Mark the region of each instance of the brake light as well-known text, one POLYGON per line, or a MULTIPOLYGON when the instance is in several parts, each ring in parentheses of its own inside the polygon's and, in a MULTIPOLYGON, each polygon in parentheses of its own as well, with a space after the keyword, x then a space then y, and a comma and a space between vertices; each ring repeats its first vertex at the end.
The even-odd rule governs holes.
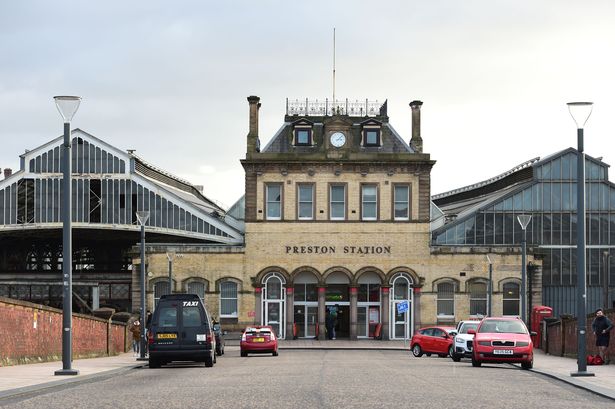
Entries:
POLYGON ((211 334, 207 334, 206 339, 206 343, 211 344, 212 342, 212 338, 211 334))
POLYGON ((152 333, 152 331, 148 331, 147 334, 148 344, 150 344, 150 345, 154 343, 153 331, 152 333))
POLYGON ((241 337, 241 341, 244 342, 246 341, 246 333, 243 333, 241 337))

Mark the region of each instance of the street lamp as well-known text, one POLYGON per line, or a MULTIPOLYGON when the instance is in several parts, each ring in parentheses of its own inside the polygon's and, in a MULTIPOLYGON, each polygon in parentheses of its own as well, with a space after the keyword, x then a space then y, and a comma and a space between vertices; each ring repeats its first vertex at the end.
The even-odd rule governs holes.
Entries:
POLYGON ((488 271, 489 275, 488 284, 488 297, 487 312, 487 316, 492 316, 492 307, 493 285, 492 286, 493 279, 492 277, 493 273, 493 265, 489 255, 486 255, 487 260, 489 265, 489 269, 488 271))
POLYGON ((146 302, 145 296, 146 294, 146 287, 145 282, 146 278, 145 247, 145 225, 150 215, 149 211, 137 211, 136 214, 138 222, 141 227, 141 245, 140 249, 141 265, 141 335, 140 356, 136 360, 148 360, 145 356, 146 338, 146 302))
POLYGON ((172 274, 172 266, 173 260, 175 256, 175 253, 171 252, 167 253, 166 254, 168 261, 168 278, 169 290, 169 294, 172 294, 173 285, 172 274))
POLYGON ((610 253, 606 249, 603 253, 604 264, 603 273, 603 308, 609 308, 609 275, 610 257, 610 253))
POLYGON ((63 230, 63 239, 62 243, 63 253, 62 257, 63 307, 62 334, 62 370, 55 371, 55 375, 78 375, 79 371, 71 368, 72 360, 72 228, 71 224, 72 220, 71 203, 72 194, 71 183, 71 150, 70 123, 80 104, 82 97, 74 96, 55 96, 54 100, 57 108, 64 121, 64 134, 62 171, 63 175, 63 196, 61 202, 63 230))
POLYGON ((583 128, 588 119, 591 114, 593 106, 593 102, 572 102, 567 104, 570 113, 577 126, 578 147, 577 164, 577 332, 577 360, 578 368, 576 372, 572 372, 570 376, 594 376, 594 374, 587 371, 586 354, 586 269, 585 261, 586 255, 585 230, 585 157, 583 143, 583 128))
POLYGON ((526 240, 527 226, 531 220, 532 216, 523 214, 524 215, 518 215, 517 219, 523 231, 522 248, 522 272, 521 276, 522 280, 521 287, 521 317, 523 321, 527 324, 529 323, 527 311, 527 292, 526 288, 527 284, 527 268, 526 255, 527 251, 526 244, 526 240))

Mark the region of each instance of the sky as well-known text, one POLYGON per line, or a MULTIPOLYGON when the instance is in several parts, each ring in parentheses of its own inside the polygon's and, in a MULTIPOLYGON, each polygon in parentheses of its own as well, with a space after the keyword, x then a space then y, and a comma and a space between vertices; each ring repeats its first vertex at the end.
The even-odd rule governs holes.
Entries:
POLYGON ((265 146, 284 121, 286 99, 324 99, 332 96, 333 31, 336 27, 336 98, 387 101, 390 123, 407 142, 411 136, 410 100, 423 100, 421 130, 425 151, 436 162, 431 175, 433 195, 491 178, 525 161, 577 145, 575 126, 565 102, 590 100, 596 105, 585 127, 585 153, 615 165, 615 1, 521 0, 287 1, 114 1, 0 1, 0 168, 19 169, 19 155, 61 135, 63 124, 52 99, 54 95, 79 95, 84 99, 71 124, 123 150, 132 149, 148 162, 204 188, 204 194, 227 208, 243 195, 244 175, 239 160, 245 158, 249 95, 261 96, 260 129, 261 146, 265 146))

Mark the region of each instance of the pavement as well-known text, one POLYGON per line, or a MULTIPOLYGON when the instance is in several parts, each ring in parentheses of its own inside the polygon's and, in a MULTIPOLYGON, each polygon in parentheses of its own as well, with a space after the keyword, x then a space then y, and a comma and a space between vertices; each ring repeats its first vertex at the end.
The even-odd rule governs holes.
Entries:
MULTIPOLYGON (((54 372, 63 367, 60 361, 0 367, 0 399, 16 397, 35 393, 48 389, 120 375, 132 370, 146 366, 148 361, 140 361, 131 353, 125 353, 116 356, 73 360, 72 368, 78 370, 80 374, 73 376, 55 376, 54 372)), ((545 354, 542 350, 535 349, 534 354, 534 372, 588 391, 610 399, 615 400, 615 365, 588 366, 586 372, 594 376, 571 376, 577 369, 576 359, 545 354)), ((288 350, 322 349, 329 350, 405 350, 409 351, 408 343, 403 341, 385 341, 363 340, 358 341, 340 340, 280 340, 279 350, 288 350)), ((231 349, 235 349, 239 344, 234 340, 229 340, 226 345, 231 349)), ((467 364, 468 360, 462 360, 461 364, 467 364)))

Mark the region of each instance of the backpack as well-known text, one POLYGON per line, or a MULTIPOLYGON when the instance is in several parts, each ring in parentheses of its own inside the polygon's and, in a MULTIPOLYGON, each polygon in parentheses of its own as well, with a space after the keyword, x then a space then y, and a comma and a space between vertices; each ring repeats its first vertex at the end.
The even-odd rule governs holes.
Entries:
POLYGON ((600 355, 588 355, 587 358, 587 364, 590 365, 603 365, 604 363, 604 361, 600 355))

